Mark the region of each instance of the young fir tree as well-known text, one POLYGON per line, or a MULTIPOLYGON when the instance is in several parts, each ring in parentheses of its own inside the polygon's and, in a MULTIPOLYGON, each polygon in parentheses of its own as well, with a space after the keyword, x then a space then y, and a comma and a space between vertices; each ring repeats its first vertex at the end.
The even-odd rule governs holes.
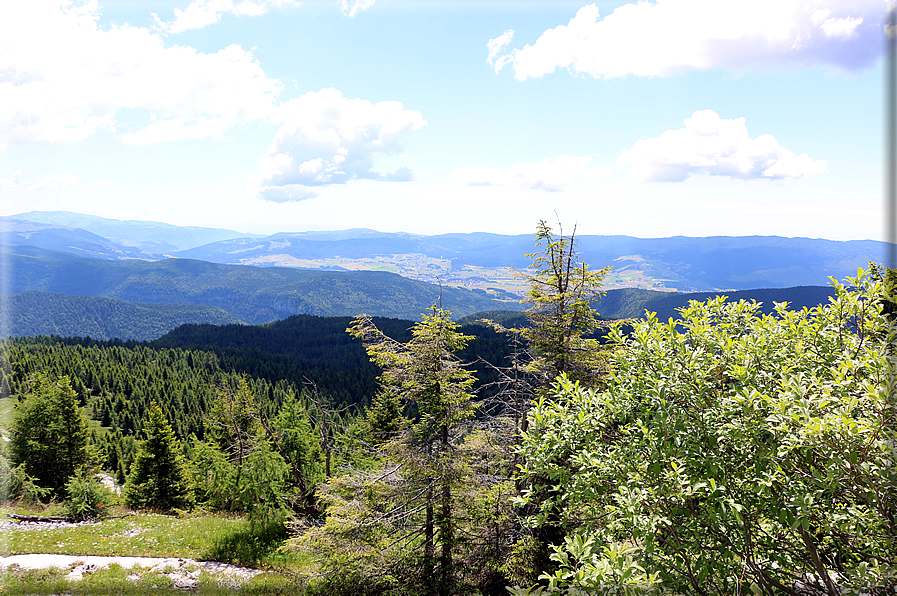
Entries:
POLYGON ((564 236, 562 228, 557 234, 544 220, 539 223, 536 235, 536 242, 539 252, 528 254, 534 260, 522 276, 531 284, 524 302, 531 305, 526 314, 531 326, 521 331, 528 342, 535 358, 529 368, 542 377, 544 387, 548 388, 561 373, 587 386, 595 385, 600 377, 603 359, 598 340, 586 338, 598 328, 597 313, 590 304, 602 297, 601 285, 611 266, 592 271, 576 251, 575 231, 569 236, 564 236))
POLYGON ((270 420, 244 375, 235 389, 225 386, 219 388, 216 400, 210 409, 208 439, 205 443, 195 442, 192 461, 197 499, 205 506, 250 513, 250 520, 275 515, 283 519, 296 513, 318 514, 314 489, 323 478, 321 446, 309 421, 304 401, 289 393, 285 396, 278 415, 270 420))
POLYGON ((416 584, 424 592, 445 595, 454 593, 456 580, 455 549, 458 544, 455 489, 463 475, 463 458, 456 444, 462 424, 474 414, 469 391, 475 377, 452 355, 465 347, 470 337, 457 332, 448 312, 436 307, 412 328, 412 340, 403 344, 384 335, 366 314, 358 317, 348 332, 363 341, 372 361, 381 368, 381 391, 377 419, 393 409, 400 422, 394 426, 387 420, 372 421, 382 428, 397 429, 405 423, 395 405, 396 397, 413 406, 418 414, 408 430, 389 441, 383 446, 387 459, 387 471, 370 480, 338 479, 333 486, 352 493, 354 488, 342 489, 337 487, 364 487, 360 495, 348 496, 351 501, 334 500, 323 532, 327 541, 349 540, 356 544, 367 542, 372 546, 368 560, 379 560, 381 566, 368 572, 382 576, 396 576, 396 569, 405 569, 403 591, 412 593, 416 584), (367 517, 376 511, 377 522, 372 523, 367 517), (367 503, 359 511, 358 503, 367 503))
POLYGON ((175 508, 188 508, 193 505, 187 465, 181 453, 179 443, 171 427, 159 406, 153 402, 144 426, 146 437, 133 461, 124 494, 126 504, 131 508, 144 509, 171 510, 175 508))
POLYGON ((54 382, 39 374, 33 381, 29 394, 17 405, 12 426, 11 457, 13 464, 20 466, 26 474, 35 478, 39 486, 50 489, 60 496, 69 477, 73 475, 78 467, 88 464, 90 460, 89 435, 86 419, 81 410, 77 394, 72 388, 68 377, 63 377, 54 382))

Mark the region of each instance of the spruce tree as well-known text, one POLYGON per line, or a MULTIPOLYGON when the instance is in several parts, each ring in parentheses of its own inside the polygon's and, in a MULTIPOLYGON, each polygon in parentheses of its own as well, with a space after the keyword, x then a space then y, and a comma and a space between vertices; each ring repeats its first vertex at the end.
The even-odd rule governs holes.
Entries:
MULTIPOLYGON (((396 411, 397 419, 392 423, 398 428, 405 425, 396 397, 413 405, 417 415, 406 434, 395 437, 384 447, 390 458, 400 464, 394 471, 402 477, 402 490, 389 499, 390 514, 382 517, 396 516, 398 531, 410 531, 407 537, 392 542, 418 542, 421 553, 418 579, 427 586, 430 593, 442 596, 453 593, 456 577, 454 551, 459 540, 456 531, 458 524, 454 491, 463 475, 461 456, 455 444, 463 425, 473 414, 470 389, 474 381, 473 375, 453 355, 463 349, 471 338, 456 331, 459 326, 451 321, 449 312, 436 307, 412 328, 412 340, 403 344, 384 335, 365 314, 356 318, 348 332, 363 341, 371 360, 381 368, 378 418, 391 409, 396 411)), ((380 426, 390 426, 386 420, 380 420, 380 426)))
POLYGON ((192 504, 192 499, 187 465, 181 454, 179 443, 170 425, 159 406, 153 402, 144 425, 146 436, 133 462, 125 489, 124 498, 129 507, 137 509, 153 509, 167 511, 176 508, 189 508, 192 504))
POLYGON ((31 390, 16 407, 12 427, 11 454, 13 463, 21 467, 25 473, 35 478, 39 486, 50 489, 60 497, 67 481, 77 468, 89 463, 90 458, 88 429, 86 419, 81 410, 77 394, 72 388, 68 376, 52 382, 42 375, 38 375, 32 382, 31 390))

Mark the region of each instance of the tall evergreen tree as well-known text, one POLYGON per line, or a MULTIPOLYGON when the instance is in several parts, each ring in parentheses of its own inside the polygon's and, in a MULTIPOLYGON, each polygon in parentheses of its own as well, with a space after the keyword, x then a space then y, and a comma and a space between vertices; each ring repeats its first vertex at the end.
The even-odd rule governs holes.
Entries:
POLYGON ((22 467, 27 474, 37 479, 40 486, 50 489, 60 495, 68 479, 78 467, 87 464, 90 459, 88 427, 76 393, 72 388, 68 376, 52 381, 41 375, 37 375, 32 382, 30 391, 16 407, 12 427, 11 454, 13 463, 22 467))
POLYGON ((475 378, 453 355, 465 347, 471 337, 455 331, 459 326, 451 321, 449 312, 434 306, 423 320, 412 328, 412 338, 406 345, 389 338, 377 329, 369 317, 359 316, 348 330, 354 336, 362 339, 372 361, 383 370, 380 380, 383 391, 396 390, 401 397, 416 406, 418 418, 411 426, 411 433, 391 447, 403 462, 409 480, 421 488, 424 512, 423 570, 424 576, 440 595, 452 593, 454 579, 453 556, 455 533, 452 488, 458 477, 452 440, 460 424, 473 415, 470 390, 475 378))
MULTIPOLYGON (((492 322, 494 329, 509 333, 513 348, 510 367, 501 371, 500 383, 505 413, 512 412, 515 420, 514 428, 523 434, 528 430, 530 406, 536 398, 552 399, 551 389, 557 378, 563 377, 589 387, 597 386, 602 379, 606 355, 597 340, 589 337, 598 327, 597 313, 591 304, 602 296, 601 283, 612 267, 592 270, 577 252, 575 231, 567 237, 560 226, 557 234, 544 220, 539 222, 535 236, 538 251, 527 255, 533 260, 526 272, 519 274, 531 284, 523 302, 530 305, 526 314, 530 326, 519 329, 506 329, 492 322)), ((508 566, 517 568, 517 574, 531 581, 552 568, 549 546, 563 541, 565 531, 554 501, 549 475, 524 473, 517 474, 516 485, 518 495, 528 495, 528 505, 518 512, 530 522, 519 524, 517 530, 521 536, 514 548, 516 560, 509 561, 508 566), (540 520, 534 530, 530 530, 534 520, 540 520)), ((555 473, 566 474, 572 466, 569 453, 558 452, 554 454, 555 473)), ((527 471, 526 463, 515 454, 514 464, 527 471)), ((519 435, 513 442, 519 443, 519 435)))
POLYGON ((192 499, 187 465, 180 451, 180 445, 170 425, 159 406, 154 401, 144 425, 146 436, 131 466, 131 470, 125 489, 124 497, 128 507, 149 509, 168 510, 176 508, 189 508, 192 504, 192 499))

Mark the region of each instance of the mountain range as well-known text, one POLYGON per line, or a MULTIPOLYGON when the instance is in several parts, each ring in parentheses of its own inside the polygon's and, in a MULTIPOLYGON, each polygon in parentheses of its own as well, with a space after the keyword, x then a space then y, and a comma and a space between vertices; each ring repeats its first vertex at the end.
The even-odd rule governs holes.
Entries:
MULTIPOLYGON (((515 279, 509 268, 524 270, 530 262, 525 255, 536 250, 532 234, 510 236, 486 233, 448 234, 430 236, 359 229, 328 232, 283 232, 264 237, 211 228, 182 228, 154 222, 124 222, 64 212, 32 212, 5 219, 0 239, 5 245, 34 246, 96 258, 158 260, 169 257, 194 259, 221 264, 268 266, 326 270, 377 270, 398 273, 410 278, 458 287, 486 289, 492 287, 521 292, 526 283, 515 279), (157 248, 177 246, 178 250, 155 251, 149 239, 153 237, 157 248), (195 243, 214 238, 203 245, 195 243)), ((631 287, 694 292, 827 284, 829 275, 841 279, 872 262, 882 261, 886 243, 870 240, 839 241, 771 236, 638 238, 634 237, 578 235, 578 252, 591 267, 615 266, 606 280, 608 288, 631 287)))
MULTIPOLYGON (((53 334, 108 339, 154 339, 184 323, 207 324, 262 324, 295 315, 353 316, 363 312, 376 316, 414 320, 438 302, 457 317, 479 318, 482 311, 502 312, 513 320, 526 282, 513 279, 511 268, 524 271, 536 246, 531 235, 507 236, 484 233, 427 236, 360 229, 326 232, 300 232, 251 237, 226 229, 184 228, 151 222, 123 222, 63 212, 34 212, 0 219, 0 243, 5 317, 0 318, 7 335, 53 334), (152 252, 161 246, 178 250, 152 252), (53 222, 28 221, 24 216, 53 222), (81 223, 92 229, 69 225, 81 223)), ((606 296, 594 305, 603 316, 611 318, 639 317, 648 309, 666 320, 690 300, 720 294, 762 301, 767 312, 775 301, 788 301, 799 307, 823 303, 832 292, 826 285, 829 274, 841 279, 882 255, 885 243, 870 241, 838 241, 772 237, 737 237, 641 239, 623 236, 579 236, 578 253, 595 268, 613 263, 606 296)))

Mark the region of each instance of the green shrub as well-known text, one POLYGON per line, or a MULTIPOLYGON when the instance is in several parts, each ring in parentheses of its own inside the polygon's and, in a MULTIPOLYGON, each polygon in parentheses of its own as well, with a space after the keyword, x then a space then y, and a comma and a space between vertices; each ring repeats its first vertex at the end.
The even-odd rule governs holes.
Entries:
POLYGON ((69 479, 65 486, 68 499, 65 503, 65 508, 68 515, 78 520, 91 519, 102 519, 108 515, 110 502, 115 496, 97 480, 95 476, 82 467, 69 479))
POLYGON ((535 403, 521 449, 527 478, 544 479, 542 488, 534 482, 522 502, 539 493, 557 495, 554 503, 538 502, 532 524, 549 524, 557 511, 568 533, 564 541, 553 545, 556 571, 542 575, 549 593, 583 590, 606 594, 640 593, 664 589, 679 593, 788 593, 813 574, 827 585, 805 590, 809 594, 832 594, 893 584, 897 567, 897 415, 893 361, 897 330, 880 306, 881 282, 861 270, 849 288, 835 283, 837 299, 826 305, 795 312, 778 303, 773 315, 761 315, 760 304, 713 299, 681 309, 679 321, 661 322, 653 313, 634 325, 631 335, 613 334, 618 346, 612 356, 613 374, 601 390, 588 390, 561 377, 553 394, 535 403))

